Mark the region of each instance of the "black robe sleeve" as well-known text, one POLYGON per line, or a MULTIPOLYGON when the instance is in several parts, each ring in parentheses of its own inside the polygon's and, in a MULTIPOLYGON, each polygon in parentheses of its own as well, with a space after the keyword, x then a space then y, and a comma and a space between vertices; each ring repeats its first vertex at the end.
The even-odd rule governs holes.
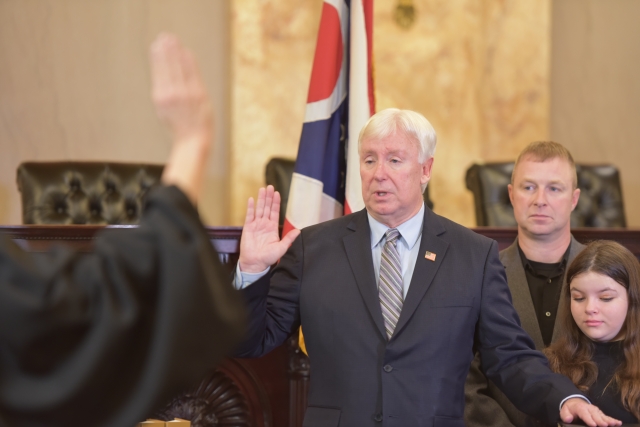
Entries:
POLYGON ((195 210, 184 194, 175 187, 162 187, 151 193, 140 226, 131 230, 106 230, 96 240, 92 254, 79 254, 61 247, 40 255, 25 253, 5 236, 0 236, 0 426, 99 426, 132 427, 178 392, 198 381, 228 353, 239 340, 244 329, 245 315, 238 292, 232 289, 230 278, 223 269, 195 210))

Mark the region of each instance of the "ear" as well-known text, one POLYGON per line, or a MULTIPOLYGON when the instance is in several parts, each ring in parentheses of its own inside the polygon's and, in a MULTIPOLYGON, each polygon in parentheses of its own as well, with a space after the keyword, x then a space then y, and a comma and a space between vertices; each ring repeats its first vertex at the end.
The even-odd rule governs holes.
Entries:
POLYGON ((512 184, 508 184, 508 192, 510 201, 513 207, 513 186, 512 184))
POLYGON ((577 205, 581 191, 579 188, 577 188, 573 191, 572 198, 572 206, 571 210, 573 211, 577 205))
POLYGON ((422 168, 421 185, 427 184, 430 180, 431 178, 431 174, 434 158, 435 157, 430 157, 422 164, 422 168))

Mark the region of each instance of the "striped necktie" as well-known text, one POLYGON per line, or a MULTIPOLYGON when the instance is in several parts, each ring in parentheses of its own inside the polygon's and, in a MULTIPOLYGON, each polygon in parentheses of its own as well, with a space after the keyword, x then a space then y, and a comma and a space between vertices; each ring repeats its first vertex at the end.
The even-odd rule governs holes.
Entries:
POLYGON ((387 334, 389 340, 392 336, 401 312, 403 303, 403 289, 402 272, 400 259, 396 244, 400 234, 396 228, 388 229, 385 235, 386 241, 383 248, 380 265, 379 284, 379 296, 385 327, 387 334))

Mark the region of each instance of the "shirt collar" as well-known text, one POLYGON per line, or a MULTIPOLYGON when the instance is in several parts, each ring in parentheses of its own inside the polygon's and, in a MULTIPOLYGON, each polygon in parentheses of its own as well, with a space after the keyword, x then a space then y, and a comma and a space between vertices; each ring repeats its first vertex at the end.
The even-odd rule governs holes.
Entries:
MULTIPOLYGON (((525 270, 529 270, 538 276, 538 272, 532 263, 526 256, 518 243, 518 248, 522 263, 525 270)), ((566 268, 568 262, 571 246, 571 241, 565 252, 561 260, 558 264, 558 274, 562 274, 566 268)))
MULTIPOLYGON (((402 240, 409 250, 415 245, 422 233, 425 207, 423 203, 418 213, 403 223, 396 227, 400 234, 402 240)), ((371 233, 371 247, 373 248, 380 243, 389 227, 386 225, 379 222, 371 216, 367 210, 367 212, 371 233)))

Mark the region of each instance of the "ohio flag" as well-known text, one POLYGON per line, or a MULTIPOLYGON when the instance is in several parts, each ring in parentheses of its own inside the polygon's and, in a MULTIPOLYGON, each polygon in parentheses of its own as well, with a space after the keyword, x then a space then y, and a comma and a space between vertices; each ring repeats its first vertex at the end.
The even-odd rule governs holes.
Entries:
POLYGON ((308 96, 305 116, 296 163, 290 189, 283 234, 294 228, 301 228, 362 209, 364 205, 362 198, 357 145, 358 134, 365 123, 374 112, 372 69, 372 26, 373 0, 324 0, 308 96))

